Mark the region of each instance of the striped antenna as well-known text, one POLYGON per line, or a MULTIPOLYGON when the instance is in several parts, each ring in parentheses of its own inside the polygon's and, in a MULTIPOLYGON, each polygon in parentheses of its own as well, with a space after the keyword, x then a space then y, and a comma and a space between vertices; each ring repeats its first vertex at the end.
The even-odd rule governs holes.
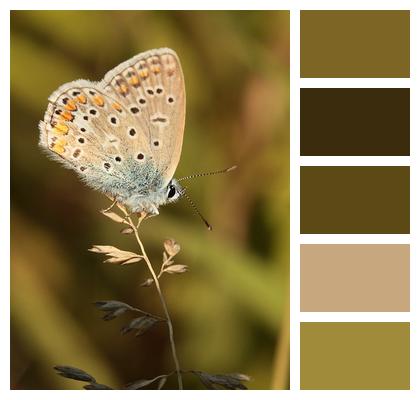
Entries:
POLYGON ((188 202, 195 212, 201 219, 204 222, 210 232, 212 230, 212 226, 209 223, 203 216, 200 212, 195 204, 186 192, 186 191, 185 187, 182 194, 182 196, 186 198, 188 202))
POLYGON ((177 179, 178 183, 180 181, 191 179, 193 178, 200 177, 214 175, 229 172, 234 170, 238 167, 235 165, 228 168, 221 170, 209 172, 197 173, 184 177, 177 179))

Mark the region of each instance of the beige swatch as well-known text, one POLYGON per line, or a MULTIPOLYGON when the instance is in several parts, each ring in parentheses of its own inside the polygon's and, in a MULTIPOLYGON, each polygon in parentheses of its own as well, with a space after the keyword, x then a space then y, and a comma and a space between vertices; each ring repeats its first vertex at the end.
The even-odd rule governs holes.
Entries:
POLYGON ((410 311, 409 245, 393 244, 348 244, 344 245, 332 244, 303 244, 301 248, 301 307, 302 312, 406 312, 410 311))

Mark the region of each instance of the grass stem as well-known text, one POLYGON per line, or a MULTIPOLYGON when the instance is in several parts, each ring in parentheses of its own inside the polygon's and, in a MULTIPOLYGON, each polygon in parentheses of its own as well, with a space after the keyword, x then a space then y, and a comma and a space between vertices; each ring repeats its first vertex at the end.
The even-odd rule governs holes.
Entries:
POLYGON ((179 361, 177 355, 174 337, 173 327, 172 323, 166 302, 161 289, 158 277, 155 272, 153 267, 148 257, 143 244, 141 240, 138 232, 138 228, 144 216, 139 216, 139 222, 135 225, 129 214, 124 210, 127 220, 129 224, 134 231, 135 236, 143 257, 151 274, 163 308, 167 323, 172 354, 175 366, 175 370, 177 377, 178 383, 178 387, 181 391, 183 388, 182 376, 179 361))

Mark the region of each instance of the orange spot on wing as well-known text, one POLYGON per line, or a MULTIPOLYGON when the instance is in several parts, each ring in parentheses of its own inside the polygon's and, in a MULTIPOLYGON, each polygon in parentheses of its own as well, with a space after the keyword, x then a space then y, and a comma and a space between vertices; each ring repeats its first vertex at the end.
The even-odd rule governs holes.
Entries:
POLYGON ((120 112, 122 111, 122 108, 120 104, 115 102, 112 104, 112 107, 116 110, 120 112))
POLYGON ((65 106, 63 107, 66 109, 70 111, 74 111, 78 109, 77 108, 75 102, 72 100, 68 100, 65 106))
POLYGON ((77 96, 76 99, 79 103, 86 104, 87 100, 86 96, 82 94, 81 94, 77 96))
POLYGON ((139 71, 139 76, 142 78, 147 78, 149 74, 148 71, 148 69, 147 68, 143 68, 143 69, 139 71))
POLYGON ((123 83, 119 85, 119 90, 121 94, 127 94, 128 92, 128 87, 123 83))
POLYGON ((161 70, 160 66, 157 65, 153 65, 151 69, 153 73, 157 74, 161 72, 161 70))
POLYGON ((51 143, 50 148, 52 150, 58 154, 61 154, 65 152, 65 146, 67 145, 67 141, 65 139, 61 138, 53 143, 51 143))
POLYGON ((67 111, 64 111, 60 114, 60 118, 67 121, 71 121, 75 118, 74 117, 71 113, 72 112, 67 111))
POLYGON ((65 150, 63 146, 59 146, 54 143, 50 146, 50 148, 51 150, 58 154, 60 154, 64 153, 65 150))
POLYGON ((134 86, 138 85, 139 83, 139 78, 138 80, 137 76, 132 76, 129 81, 130 84, 134 86))
POLYGON ((96 104, 101 107, 104 105, 104 100, 102 96, 95 94, 97 95, 94 95, 93 99, 96 104))
POLYGON ((53 128, 54 133, 61 135, 65 135, 68 133, 69 129, 70 128, 66 125, 62 123, 56 123, 53 128))

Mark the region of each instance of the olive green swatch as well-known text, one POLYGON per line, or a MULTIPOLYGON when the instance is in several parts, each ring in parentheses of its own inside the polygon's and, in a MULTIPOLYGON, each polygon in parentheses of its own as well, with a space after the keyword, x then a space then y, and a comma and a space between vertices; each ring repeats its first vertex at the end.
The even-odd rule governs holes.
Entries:
POLYGON ((410 323, 402 322, 303 322, 300 326, 300 389, 317 390, 408 390, 410 386, 410 323))
POLYGON ((331 89, 319 88, 306 88, 300 90, 300 124, 301 138, 300 143, 302 156, 410 156, 410 88, 335 88, 331 89))
POLYGON ((300 230, 302 234, 410 234, 410 171, 408 166, 327 166, 316 167, 302 166, 300 177, 300 230))
POLYGON ((403 10, 342 10, 338 11, 318 10, 300 11, 300 44, 301 78, 335 78, 342 77, 357 78, 408 78, 410 74, 410 12, 403 10))

